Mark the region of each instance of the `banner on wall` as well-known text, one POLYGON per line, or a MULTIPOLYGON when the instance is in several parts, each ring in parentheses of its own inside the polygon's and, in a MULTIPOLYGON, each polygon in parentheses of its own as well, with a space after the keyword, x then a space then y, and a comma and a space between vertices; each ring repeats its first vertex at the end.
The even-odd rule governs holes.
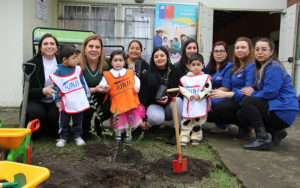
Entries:
POLYGON ((181 56, 181 49, 185 41, 191 38, 196 39, 197 28, 198 16, 198 6, 196 5, 181 4, 165 3, 156 3, 155 14, 155 20, 154 43, 154 48, 159 46, 163 46, 169 51, 170 55, 171 62, 175 63, 179 61, 181 56))

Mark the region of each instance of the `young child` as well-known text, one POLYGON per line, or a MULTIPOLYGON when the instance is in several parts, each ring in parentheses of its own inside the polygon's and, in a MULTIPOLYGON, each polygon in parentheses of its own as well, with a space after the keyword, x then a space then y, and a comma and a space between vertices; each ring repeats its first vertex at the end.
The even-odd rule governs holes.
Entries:
POLYGON ((59 122, 59 132, 60 138, 55 145, 58 147, 64 147, 66 144, 68 139, 70 118, 72 117, 73 124, 72 127, 72 131, 74 135, 74 138, 76 145, 84 145, 85 141, 81 138, 82 134, 83 111, 89 108, 89 103, 87 98, 90 94, 82 73, 82 70, 80 66, 77 66, 78 60, 78 56, 77 51, 74 45, 63 45, 59 50, 59 58, 63 64, 59 64, 57 70, 49 76, 54 85, 53 89, 57 91, 54 96, 56 105, 59 109, 60 113, 59 122))
POLYGON ((190 68, 191 72, 188 72, 187 75, 183 76, 180 80, 182 87, 180 85, 180 91, 184 96, 183 112, 182 115, 183 119, 181 123, 181 127, 180 140, 181 145, 185 145, 191 141, 193 145, 198 145, 203 138, 203 134, 201 129, 202 125, 206 122, 207 117, 207 113, 211 108, 210 99, 207 97, 212 89, 211 77, 208 75, 203 73, 202 71, 205 65, 204 64, 202 55, 198 54, 194 54, 190 59, 191 64, 190 68))
POLYGON ((168 37, 164 36, 166 37, 163 37, 163 39, 162 46, 165 47, 169 52, 171 49, 171 45, 169 41, 168 42, 168 37))
POLYGON ((117 129, 116 139, 117 143, 121 143, 121 133, 126 132, 125 144, 132 144, 131 131, 141 125, 142 120, 145 116, 145 110, 144 106, 140 102, 138 96, 139 91, 140 87, 140 81, 137 76, 134 75, 134 71, 131 69, 124 69, 125 61, 125 53, 120 50, 116 50, 111 53, 110 58, 110 63, 113 68, 108 71, 104 71, 104 76, 101 81, 99 85, 104 87, 109 85, 110 89, 108 94, 110 95, 111 101, 111 105, 110 110, 113 114, 111 118, 111 127, 117 129), (114 114, 117 114, 115 118, 114 114))

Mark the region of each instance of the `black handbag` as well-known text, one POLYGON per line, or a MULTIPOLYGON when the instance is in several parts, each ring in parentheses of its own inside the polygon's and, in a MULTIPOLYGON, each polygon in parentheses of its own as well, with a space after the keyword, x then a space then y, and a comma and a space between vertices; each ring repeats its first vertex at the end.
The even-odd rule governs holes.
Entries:
POLYGON ((142 73, 143 70, 142 69, 142 60, 137 60, 135 63, 135 71, 137 75, 142 75, 143 71, 142 73))
POLYGON ((166 86, 162 84, 163 85, 160 85, 156 93, 156 98, 154 99, 159 100, 163 100, 162 97, 166 95, 167 86, 166 86))

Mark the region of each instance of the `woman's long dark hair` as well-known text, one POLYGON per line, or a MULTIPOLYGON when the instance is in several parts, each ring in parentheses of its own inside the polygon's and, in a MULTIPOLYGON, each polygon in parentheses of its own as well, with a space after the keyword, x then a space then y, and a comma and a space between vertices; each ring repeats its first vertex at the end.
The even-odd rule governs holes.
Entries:
POLYGON ((38 51, 36 55, 35 56, 35 57, 40 56, 42 55, 41 48, 42 44, 44 39, 49 38, 49 37, 54 39, 55 43, 57 47, 57 49, 59 49, 59 45, 57 40, 52 34, 48 33, 47 33, 43 35, 39 42, 38 47, 38 51))
POLYGON ((168 51, 167 50, 167 49, 161 46, 162 47, 156 47, 153 51, 150 62, 150 67, 147 72, 148 78, 148 85, 151 87, 158 87, 161 83, 162 85, 162 80, 159 74, 159 71, 155 64, 154 59, 154 55, 156 52, 160 50, 164 52, 167 57, 167 61, 166 68, 167 73, 166 77, 164 81, 167 86, 170 73, 172 70, 173 66, 170 60, 168 51))
POLYGON ((212 51, 210 56, 210 60, 208 65, 207 68, 209 74, 212 75, 216 72, 217 72, 217 64, 214 58, 214 55, 213 55, 215 47, 218 46, 223 46, 227 54, 227 55, 224 61, 220 63, 219 71, 220 71, 225 68, 227 64, 230 60, 230 55, 228 53, 228 48, 227 44, 223 41, 218 41, 213 44, 213 46, 212 51))
POLYGON ((197 54, 199 50, 199 49, 198 45, 196 41, 197 40, 191 39, 190 39, 186 41, 183 46, 182 49, 181 57, 179 62, 180 64, 180 68, 183 72, 186 68, 186 66, 188 59, 186 55, 186 47, 191 43, 195 43, 197 47, 197 54))

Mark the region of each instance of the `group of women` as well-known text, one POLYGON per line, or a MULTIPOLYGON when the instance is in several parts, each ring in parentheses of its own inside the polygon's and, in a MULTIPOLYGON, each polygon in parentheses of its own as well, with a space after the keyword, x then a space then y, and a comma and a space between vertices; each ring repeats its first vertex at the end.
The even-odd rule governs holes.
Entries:
MULTIPOLYGON (((256 140, 244 146, 244 148, 257 150, 268 149, 273 145, 278 145, 287 134, 285 128, 291 126, 295 119, 299 108, 296 94, 291 84, 291 79, 276 56, 274 43, 269 39, 265 38, 259 39, 253 48, 251 40, 246 37, 239 37, 234 44, 233 60, 231 63, 227 45, 224 41, 214 43, 209 63, 204 71, 212 76, 213 90, 210 96, 212 103, 212 111, 208 113, 208 121, 216 124, 216 130, 226 131, 229 123, 237 125, 240 129, 236 139, 247 138, 253 128, 256 135, 256 140), (273 137, 269 138, 268 133, 273 137)), ((154 48, 149 64, 141 58, 142 50, 142 44, 136 40, 131 41, 127 49, 126 68, 132 68, 141 80, 141 87, 139 95, 140 100, 146 109, 146 116, 141 126, 142 130, 154 129, 166 120, 171 120, 173 116, 170 96, 164 93, 157 99, 158 92, 167 88, 175 88, 179 86, 179 79, 190 71, 190 57, 199 52, 196 40, 190 39, 183 44, 181 60, 174 66, 170 61, 168 51, 163 47, 154 48)), ((27 121, 38 118, 41 122, 41 129, 33 135, 39 137, 48 135, 58 136, 58 111, 51 96, 54 92, 49 76, 60 62, 56 57, 58 46, 57 40, 50 34, 46 34, 40 39, 38 54, 28 62, 36 64, 36 68, 30 79, 27 114, 27 121)), ((109 66, 105 59, 102 39, 97 35, 91 35, 85 39, 81 49, 80 62, 85 79, 92 95, 92 99, 97 101, 97 105, 101 110, 101 121, 107 120, 111 115, 109 110, 110 106, 110 100, 104 100, 105 94, 110 88, 99 85, 104 70, 108 70, 109 66)), ((94 112, 92 108, 84 112, 83 129, 83 138, 87 140, 91 138, 91 122, 94 112)), ((178 95, 176 99, 178 120, 181 121, 182 105, 182 96, 178 95)), ((97 134, 101 134, 100 120, 95 118, 95 129, 97 134)), ((173 144, 177 143, 173 134, 169 142, 173 144)), ((30 67, 25 70, 31 72, 30 67)))

